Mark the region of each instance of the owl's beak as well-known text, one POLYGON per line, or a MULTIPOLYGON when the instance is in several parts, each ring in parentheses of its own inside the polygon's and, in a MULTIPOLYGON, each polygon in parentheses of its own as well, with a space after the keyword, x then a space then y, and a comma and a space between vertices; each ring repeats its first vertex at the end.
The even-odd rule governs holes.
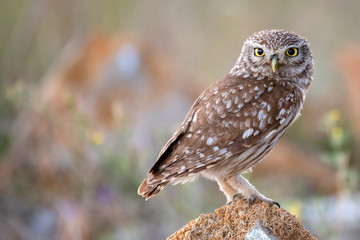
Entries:
POLYGON ((273 71, 275 73, 277 69, 279 64, 278 63, 278 59, 276 55, 272 56, 271 57, 271 62, 270 64, 273 71))

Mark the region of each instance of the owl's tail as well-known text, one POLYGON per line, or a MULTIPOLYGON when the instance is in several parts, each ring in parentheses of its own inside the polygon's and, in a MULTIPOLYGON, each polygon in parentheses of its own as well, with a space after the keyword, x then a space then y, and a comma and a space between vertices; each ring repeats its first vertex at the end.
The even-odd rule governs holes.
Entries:
POLYGON ((159 193, 169 182, 166 182, 153 184, 149 183, 151 182, 150 180, 154 178, 151 173, 144 179, 144 180, 141 184, 138 189, 138 195, 144 196, 146 201, 147 200, 159 193))

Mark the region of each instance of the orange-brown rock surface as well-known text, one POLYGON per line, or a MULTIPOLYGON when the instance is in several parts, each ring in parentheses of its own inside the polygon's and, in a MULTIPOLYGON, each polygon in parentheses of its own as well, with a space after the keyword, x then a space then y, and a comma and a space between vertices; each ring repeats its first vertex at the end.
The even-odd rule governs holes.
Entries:
POLYGON ((244 239, 245 235, 251 230, 257 221, 261 222, 262 226, 269 230, 270 233, 281 240, 294 240, 307 239, 305 240, 316 239, 306 230, 305 230, 296 217, 284 209, 273 206, 272 208, 267 203, 257 202, 249 207, 246 200, 236 200, 227 206, 216 209, 214 213, 208 214, 201 214, 198 218, 191 221, 168 238, 168 240, 187 239, 185 240, 196 239, 211 239, 215 240, 220 239, 244 239))

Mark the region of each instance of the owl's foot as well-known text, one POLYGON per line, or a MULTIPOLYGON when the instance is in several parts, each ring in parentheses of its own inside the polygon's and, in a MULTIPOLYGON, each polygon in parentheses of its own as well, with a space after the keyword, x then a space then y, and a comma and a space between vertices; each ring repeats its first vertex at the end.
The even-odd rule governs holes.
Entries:
POLYGON ((264 196, 251 195, 248 199, 249 208, 256 200, 257 199, 258 199, 262 202, 266 202, 267 203, 271 206, 275 205, 279 207, 280 208, 281 208, 279 203, 275 201, 264 196))
POLYGON ((254 203, 256 199, 259 199, 260 201, 268 203, 271 206, 276 205, 280 207, 279 203, 273 200, 266 197, 257 191, 255 187, 250 184, 247 180, 240 175, 237 175, 237 176, 227 179, 227 182, 233 186, 239 193, 233 195, 233 200, 237 198, 245 198, 247 201, 248 199, 249 207, 254 203))
MULTIPOLYGON (((280 209, 280 204, 277 202, 271 199, 264 197, 266 196, 258 195, 251 195, 248 199, 247 197, 249 208, 257 199, 261 201, 261 202, 265 202, 267 203, 271 206, 275 205, 279 207, 280 209)), ((240 193, 238 193, 233 196, 233 201, 235 201, 237 199, 247 199, 240 193)), ((228 205, 232 202, 228 202, 227 205, 228 205)))

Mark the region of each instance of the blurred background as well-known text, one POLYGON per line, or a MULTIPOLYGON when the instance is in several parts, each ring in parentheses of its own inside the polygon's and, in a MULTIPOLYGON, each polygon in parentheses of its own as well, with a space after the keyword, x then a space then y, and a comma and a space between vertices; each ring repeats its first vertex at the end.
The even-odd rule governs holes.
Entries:
POLYGON ((0 18, 0 239, 104 239, 164 239, 201 213, 212 212, 226 201, 215 182, 200 179, 194 183, 165 188, 158 196, 146 202, 137 193, 137 188, 154 162, 160 149, 180 124, 192 103, 206 87, 229 72, 238 57, 244 40, 254 32, 269 28, 282 28, 294 31, 308 39, 312 47, 315 64, 314 80, 309 92, 301 117, 292 127, 270 155, 245 176, 264 194, 277 201, 286 209, 297 216, 311 233, 321 239, 358 239, 360 232, 360 194, 359 190, 360 150, 360 33, 360 1, 310 1, 226 1, 102 0, 58 0, 1 1, 0 18))

